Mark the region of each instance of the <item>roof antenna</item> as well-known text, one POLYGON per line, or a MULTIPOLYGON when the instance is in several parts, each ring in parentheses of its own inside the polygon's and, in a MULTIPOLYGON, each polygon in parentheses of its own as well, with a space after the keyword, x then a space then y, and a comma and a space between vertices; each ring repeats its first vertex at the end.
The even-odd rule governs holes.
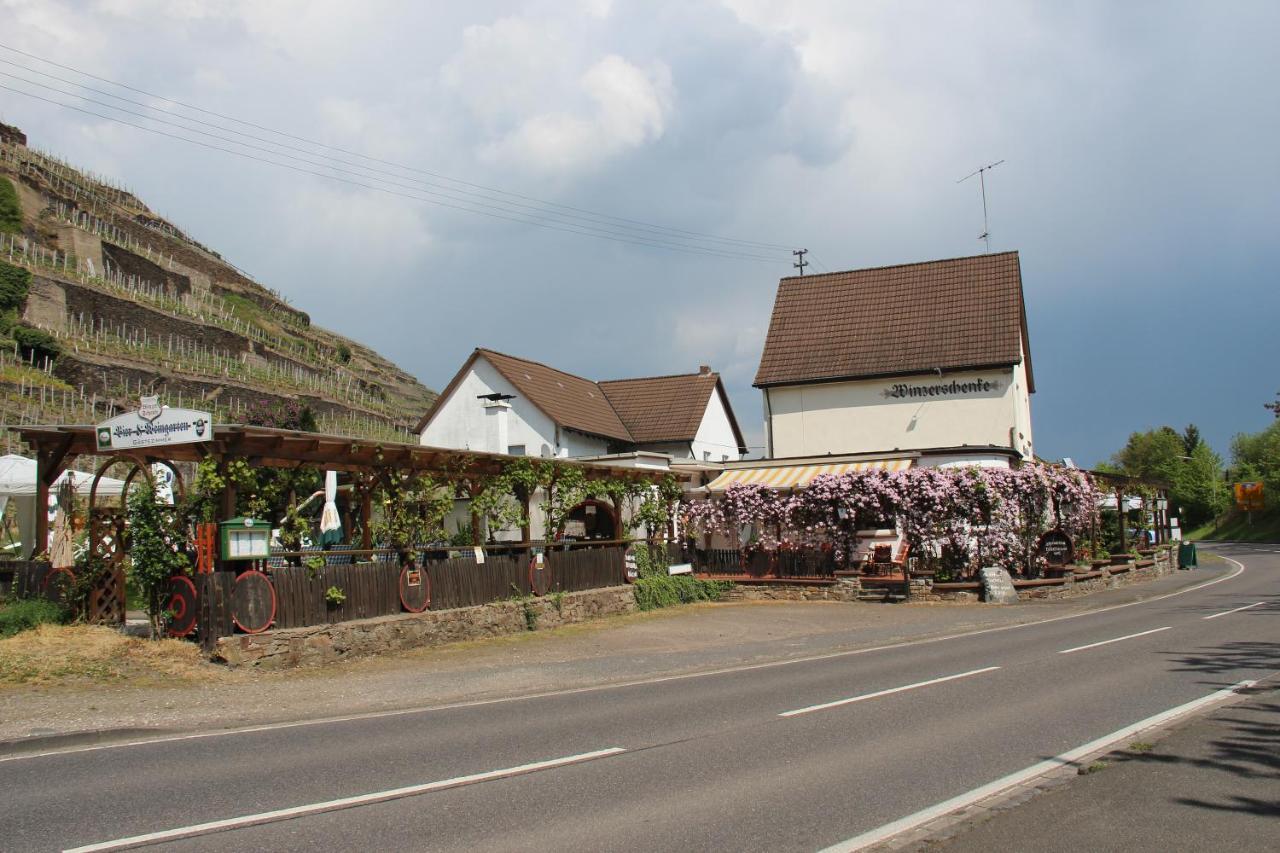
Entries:
POLYGON ((793 267, 798 268, 800 277, 804 275, 804 268, 810 264, 804 258, 805 254, 807 254, 809 250, 805 249, 797 249, 792 252, 793 255, 798 257, 798 261, 793 263, 793 267))
POLYGON ((975 176, 979 176, 980 182, 983 206, 984 228, 983 232, 978 239, 984 240, 985 246, 985 251, 989 253, 990 249, 987 204, 985 192, 985 172, 1005 162, 1003 159, 984 166, 974 172, 957 181, 957 183, 961 183, 975 176))

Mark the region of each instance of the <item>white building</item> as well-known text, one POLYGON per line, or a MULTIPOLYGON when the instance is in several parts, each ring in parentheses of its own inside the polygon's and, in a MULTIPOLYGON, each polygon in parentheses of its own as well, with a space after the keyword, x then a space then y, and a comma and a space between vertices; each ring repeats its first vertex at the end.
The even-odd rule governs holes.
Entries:
MULTIPOLYGON (((533 361, 481 348, 474 351, 417 425, 422 445, 547 458, 573 458, 648 470, 668 470, 673 460, 723 463, 739 460, 747 449, 719 375, 704 365, 697 373, 596 382, 533 361)), ((549 535, 541 526, 541 513, 536 496, 530 515, 535 538, 549 535)), ((514 538, 514 531, 506 531, 499 538, 514 538)), ((598 511, 584 506, 584 516, 598 511)))
POLYGON ((768 457, 778 459, 914 452, 915 465, 1007 464, 1033 456, 1030 399, 1034 387, 1018 254, 1006 253, 781 279, 755 386, 762 390, 768 457))
POLYGON ((747 450, 719 375, 704 365, 698 373, 596 382, 532 361, 480 348, 474 351, 417 426, 422 445, 542 457, 580 458, 646 451, 683 459, 726 461, 739 459, 747 450))

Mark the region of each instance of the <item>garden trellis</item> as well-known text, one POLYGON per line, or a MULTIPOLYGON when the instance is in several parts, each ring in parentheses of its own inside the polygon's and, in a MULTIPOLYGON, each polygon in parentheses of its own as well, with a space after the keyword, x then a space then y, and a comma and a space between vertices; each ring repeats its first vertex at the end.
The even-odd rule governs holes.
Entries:
POLYGON ((1024 574, 1038 569, 1035 551, 1040 534, 1057 527, 1075 538, 1089 533, 1096 523, 1100 493, 1087 472, 1034 462, 1010 469, 971 466, 940 468, 916 467, 901 471, 874 469, 817 475, 805 489, 779 491, 760 484, 734 484, 719 498, 692 499, 685 505, 684 520, 690 529, 704 533, 718 533, 741 545, 741 530, 750 528, 756 545, 766 549, 818 548, 834 550, 838 561, 847 561, 857 544, 857 531, 892 519, 915 556, 936 566, 944 560, 963 571, 979 563, 999 563, 1024 574))

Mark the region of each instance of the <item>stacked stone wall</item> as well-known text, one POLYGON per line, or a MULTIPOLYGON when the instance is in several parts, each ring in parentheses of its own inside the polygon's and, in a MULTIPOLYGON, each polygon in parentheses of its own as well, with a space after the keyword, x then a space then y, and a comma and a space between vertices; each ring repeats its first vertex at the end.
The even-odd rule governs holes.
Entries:
POLYGON ((493 603, 474 607, 396 615, 317 626, 219 638, 212 659, 234 667, 249 666, 261 669, 284 669, 414 648, 528 632, 530 617, 537 631, 636 610, 632 587, 622 586, 563 594, 558 600, 555 596, 493 603))

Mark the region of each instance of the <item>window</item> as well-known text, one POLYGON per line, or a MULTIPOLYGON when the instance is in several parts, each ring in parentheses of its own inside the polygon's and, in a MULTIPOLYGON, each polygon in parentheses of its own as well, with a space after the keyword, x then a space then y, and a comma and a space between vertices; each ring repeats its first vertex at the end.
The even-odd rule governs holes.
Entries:
POLYGON ((711 457, 710 451, 703 451, 703 461, 709 461, 711 457))
POLYGON ((518 445, 509 445, 507 449, 507 454, 514 456, 526 456, 526 447, 523 443, 518 445))

